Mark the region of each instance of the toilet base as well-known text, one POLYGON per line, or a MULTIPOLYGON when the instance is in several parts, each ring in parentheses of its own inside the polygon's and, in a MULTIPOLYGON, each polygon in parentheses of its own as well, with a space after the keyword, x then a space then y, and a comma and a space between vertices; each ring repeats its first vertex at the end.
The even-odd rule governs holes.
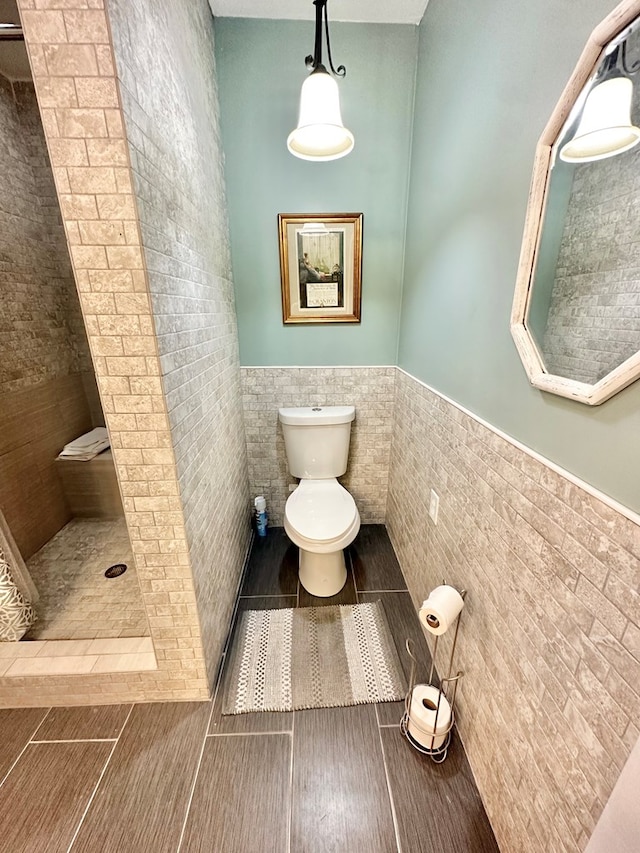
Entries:
POLYGON ((344 554, 343 550, 327 553, 313 553, 299 548, 299 579, 306 591, 317 597, 330 597, 338 594, 346 583, 347 574, 344 554))

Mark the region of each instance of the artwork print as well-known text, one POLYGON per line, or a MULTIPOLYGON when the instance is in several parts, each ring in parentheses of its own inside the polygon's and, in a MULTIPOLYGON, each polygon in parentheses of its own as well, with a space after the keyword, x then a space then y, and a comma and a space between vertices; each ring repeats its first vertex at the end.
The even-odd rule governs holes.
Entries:
POLYGON ((320 308, 344 308, 344 230, 327 230, 327 234, 305 234, 303 230, 297 233, 298 273, 301 309, 320 308))
POLYGON ((327 214, 279 214, 279 230, 283 323, 288 324, 315 323, 360 322, 361 300, 362 233, 362 213, 348 214, 331 213, 327 214))

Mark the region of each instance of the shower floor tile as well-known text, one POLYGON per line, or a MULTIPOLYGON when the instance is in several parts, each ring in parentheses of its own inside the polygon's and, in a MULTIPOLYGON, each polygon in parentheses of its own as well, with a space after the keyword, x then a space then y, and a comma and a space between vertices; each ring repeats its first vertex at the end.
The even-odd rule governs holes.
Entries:
POLYGON ((26 636, 27 640, 69 640, 149 636, 149 630, 127 531, 124 519, 107 520, 78 518, 71 521, 34 555, 26 563, 41 598, 36 605, 38 620, 26 636), (117 563, 125 563, 128 569, 121 577, 107 579, 104 574, 106 568, 117 563))

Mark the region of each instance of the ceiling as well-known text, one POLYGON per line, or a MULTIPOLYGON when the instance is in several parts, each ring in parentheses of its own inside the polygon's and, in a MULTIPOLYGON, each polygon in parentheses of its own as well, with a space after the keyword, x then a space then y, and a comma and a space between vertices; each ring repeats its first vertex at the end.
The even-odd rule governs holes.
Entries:
MULTIPOLYGON (((388 23, 418 25, 422 19, 428 0, 330 0, 327 5, 329 21, 388 23)), ((215 17, 238 17, 303 20, 314 20, 315 10, 312 0, 208 0, 215 17)))

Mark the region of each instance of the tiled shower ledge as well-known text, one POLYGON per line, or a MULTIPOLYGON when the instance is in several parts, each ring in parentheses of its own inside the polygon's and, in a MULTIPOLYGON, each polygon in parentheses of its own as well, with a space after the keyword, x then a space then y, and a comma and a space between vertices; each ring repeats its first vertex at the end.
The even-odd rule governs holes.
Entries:
POLYGON ((157 665, 151 637, 69 640, 27 641, 15 643, 0 643, 0 676, 13 677, 44 675, 64 675, 155 670, 157 665))

